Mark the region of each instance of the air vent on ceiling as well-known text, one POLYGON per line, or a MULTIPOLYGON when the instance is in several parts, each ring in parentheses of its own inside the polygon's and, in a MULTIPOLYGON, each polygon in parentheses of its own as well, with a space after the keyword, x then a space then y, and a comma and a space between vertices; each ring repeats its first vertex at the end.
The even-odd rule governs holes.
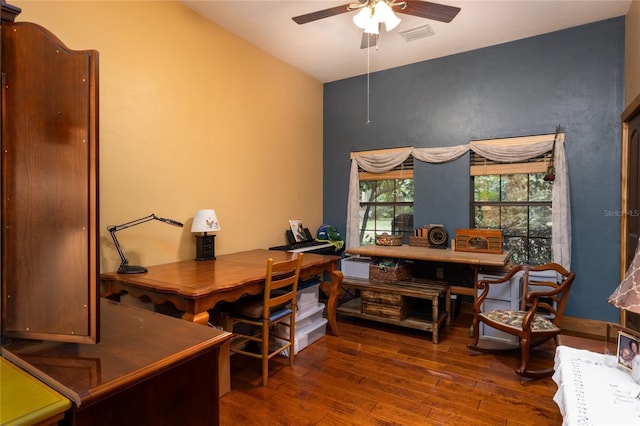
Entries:
POLYGON ((434 35, 435 33, 429 24, 424 24, 419 26, 407 29, 399 32, 403 37, 408 42, 427 37, 434 35))

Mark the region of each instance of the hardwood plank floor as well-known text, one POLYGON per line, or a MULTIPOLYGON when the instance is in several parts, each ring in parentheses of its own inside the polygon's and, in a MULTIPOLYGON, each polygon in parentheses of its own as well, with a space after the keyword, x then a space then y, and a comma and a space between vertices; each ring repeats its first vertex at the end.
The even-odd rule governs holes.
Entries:
MULTIPOLYGON (((462 312, 451 327, 441 331, 439 345, 432 344, 430 333, 390 326, 362 320, 339 317, 340 336, 327 335, 297 354, 294 367, 290 368, 285 357, 276 357, 271 361, 268 387, 261 387, 260 361, 234 354, 231 360, 231 392, 220 399, 220 425, 437 425, 561 425, 562 417, 552 398, 557 387, 551 378, 537 381, 521 381, 514 371, 519 365, 519 352, 494 355, 471 353, 466 347, 471 316, 462 312)), ((603 346, 603 342, 575 337, 565 337, 562 343, 599 352, 603 346)), ((550 343, 537 348, 533 356, 546 366, 553 364, 554 346, 550 343)))

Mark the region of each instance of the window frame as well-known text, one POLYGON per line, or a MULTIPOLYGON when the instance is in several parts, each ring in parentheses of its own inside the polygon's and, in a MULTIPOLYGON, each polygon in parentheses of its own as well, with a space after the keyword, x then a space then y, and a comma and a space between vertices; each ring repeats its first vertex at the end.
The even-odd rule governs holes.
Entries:
MULTIPOLYGON (((408 237, 413 231, 413 211, 415 191, 414 170, 414 160, 413 156, 409 156, 404 162, 393 169, 389 171, 381 173, 372 173, 364 171, 362 168, 358 167, 359 183, 358 193, 359 195, 359 208, 393 207, 394 212, 391 224, 391 233, 395 235, 402 234, 404 243, 408 243, 408 237), (360 187, 363 182, 393 180, 397 181, 407 179, 412 180, 413 193, 410 201, 397 201, 397 188, 394 188, 394 201, 362 201, 362 192, 360 187), (400 230, 396 229, 395 219, 400 215, 405 213, 396 213, 396 208, 405 209, 408 207, 411 209, 411 230, 400 230)), ((378 235, 383 232, 389 232, 389 230, 378 230, 376 226, 378 221, 374 215, 374 224, 373 228, 364 226, 362 217, 359 222, 359 239, 360 245, 370 245, 375 244, 375 238, 371 241, 365 241, 366 236, 373 230, 374 235, 378 235)))
MULTIPOLYGON (((470 192, 470 222, 472 227, 476 228, 476 209, 481 206, 498 207, 527 207, 529 217, 529 207, 548 207, 553 210, 553 199, 551 190, 547 201, 516 200, 502 201, 479 201, 475 200, 476 178, 483 176, 499 176, 500 184, 504 175, 527 174, 527 198, 531 195, 530 189, 531 179, 530 175, 546 173, 552 162, 552 156, 550 152, 524 162, 512 163, 502 163, 489 160, 476 153, 472 152, 470 156, 470 192)), ((507 242, 509 238, 519 238, 525 240, 525 249, 522 257, 527 263, 531 262, 530 253, 530 243, 532 239, 548 241, 548 246, 552 248, 552 241, 553 223, 549 228, 548 237, 531 236, 531 221, 527 219, 527 226, 526 235, 503 236, 503 241, 507 242)), ((548 255, 542 262, 544 263, 552 261, 553 257, 550 249, 548 255)), ((504 230, 502 216, 500 211, 500 229, 504 230)), ((502 198, 502 185, 500 185, 500 198, 502 198)))

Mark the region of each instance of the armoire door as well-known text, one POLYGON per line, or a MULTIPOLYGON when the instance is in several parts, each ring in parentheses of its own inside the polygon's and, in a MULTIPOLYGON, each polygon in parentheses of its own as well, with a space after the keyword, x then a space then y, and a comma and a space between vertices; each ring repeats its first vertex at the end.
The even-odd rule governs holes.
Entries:
POLYGON ((47 30, 35 23, 3 23, 1 30, 2 104, 2 335, 30 339, 93 343, 99 340, 98 239, 98 53, 94 51, 72 51, 47 30))

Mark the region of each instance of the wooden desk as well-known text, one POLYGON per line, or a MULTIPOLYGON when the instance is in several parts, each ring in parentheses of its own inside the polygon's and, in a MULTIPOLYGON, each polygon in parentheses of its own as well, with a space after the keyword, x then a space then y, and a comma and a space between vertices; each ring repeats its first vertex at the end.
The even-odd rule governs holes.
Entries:
MULTIPOLYGON (((470 266, 474 271, 474 282, 477 281, 477 272, 480 267, 502 267, 506 265, 512 252, 506 251, 500 254, 464 252, 447 249, 439 249, 404 245, 400 246, 388 246, 368 245, 347 249, 346 254, 359 255, 373 257, 396 258, 401 259, 461 264, 470 266)), ((451 285, 451 294, 461 294, 475 297, 475 289, 451 285)))
MULTIPOLYGON (((209 320, 209 310, 222 301, 233 302, 245 294, 254 295, 263 292, 267 260, 272 257, 277 262, 291 258, 292 254, 284 251, 260 249, 218 256, 215 260, 205 261, 187 260, 149 267, 146 274, 120 274, 113 272, 101 274, 102 296, 118 295, 126 292, 135 297, 146 296, 156 304, 170 302, 179 310, 184 312, 182 319, 206 325, 209 320)), ((301 270, 301 279, 317 276, 321 278, 326 271, 330 278, 327 314, 332 332, 337 335, 336 309, 342 275, 336 266, 341 257, 305 253, 301 270)))
POLYGON ((201 327, 161 314, 107 300, 101 298, 101 342, 96 344, 62 343, 47 341, 9 340, 2 346, 2 355, 70 399, 74 404, 65 418, 65 424, 82 425, 157 425, 161 424, 184 425, 219 425, 218 398, 218 357, 220 345, 230 339, 230 333, 207 327, 201 327))
POLYGON ((27 424, 50 425, 55 425, 64 418, 64 412, 71 407, 71 402, 62 395, 5 359, 0 357, 0 425, 23 425, 27 424))

